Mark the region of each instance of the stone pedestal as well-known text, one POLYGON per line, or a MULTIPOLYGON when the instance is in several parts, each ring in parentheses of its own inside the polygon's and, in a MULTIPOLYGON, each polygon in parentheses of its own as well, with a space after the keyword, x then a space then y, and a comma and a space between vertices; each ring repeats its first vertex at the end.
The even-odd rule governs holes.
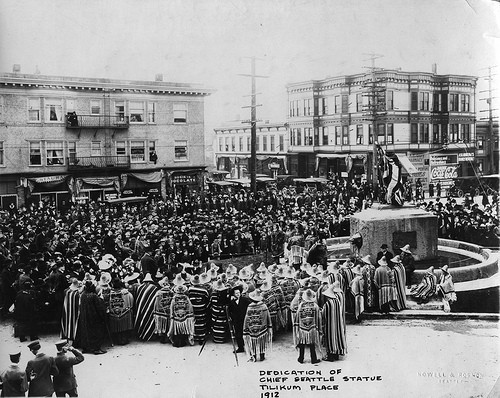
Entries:
POLYGON ((374 204, 373 207, 351 216, 350 223, 350 230, 351 236, 359 232, 363 239, 363 245, 360 251, 360 256, 371 255, 374 262, 381 245, 386 243, 390 251, 395 255, 400 253, 400 248, 407 244, 411 245, 410 249, 416 261, 428 260, 436 258, 438 254, 437 248, 438 244, 438 218, 433 214, 410 205, 399 207, 374 204))

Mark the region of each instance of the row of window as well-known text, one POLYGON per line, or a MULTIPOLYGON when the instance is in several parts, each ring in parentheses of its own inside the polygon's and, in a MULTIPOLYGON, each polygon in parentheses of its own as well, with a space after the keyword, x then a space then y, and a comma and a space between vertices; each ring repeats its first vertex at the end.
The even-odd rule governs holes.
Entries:
MULTIPOLYGON (((251 138, 249 135, 244 137, 243 136, 237 137, 233 136, 231 137, 218 137, 218 148, 219 152, 236 152, 236 143, 238 143, 238 152, 251 152, 251 138)), ((284 135, 281 134, 277 136, 279 141, 277 143, 275 135, 266 136, 268 135, 257 135, 256 140, 256 150, 263 152, 276 152, 285 150, 284 145, 284 135)))
MULTIPOLYGON (((73 141, 29 141, 29 166, 62 166, 66 165, 66 158, 68 158, 69 163, 73 165, 78 163, 77 143, 73 141)), ((149 162, 156 163, 157 158, 156 147, 156 142, 151 140, 132 140, 128 141, 115 141, 113 156, 129 158, 130 163, 142 163, 149 162)), ((179 161, 184 161, 188 160, 188 144, 186 140, 176 140, 174 143, 174 160, 179 161)), ((104 149, 102 141, 91 141, 90 158, 104 156, 104 149)), ((4 143, 0 141, 0 165, 4 165, 4 143)))
MULTIPOLYGON (((470 94, 464 94, 432 93, 428 92, 416 92, 411 92, 411 111, 418 111, 451 112, 470 112, 470 94)), ((349 95, 344 94, 342 95, 337 95, 333 97, 333 109, 330 110, 328 106, 328 98, 315 98, 313 108, 311 105, 313 99, 293 100, 289 102, 289 117, 335 114, 348 113, 350 108, 349 95)), ((380 111, 394 109, 394 91, 390 90, 380 93, 356 93, 355 112, 367 112, 375 110, 380 111), (366 102, 362 99, 367 96, 366 102), (374 110, 375 103, 377 106, 374 110)))
MULTIPOLYGON (((470 142, 471 138, 471 124, 452 124, 446 125, 432 124, 432 138, 429 130, 431 125, 423 123, 411 123, 410 143, 445 143, 470 142)), ((324 127, 315 130, 311 128, 294 128, 290 130, 290 145, 295 146, 343 145, 351 145, 350 130, 350 126, 346 125, 344 126, 324 127)), ((394 125, 391 123, 377 125, 376 140, 379 144, 394 144, 394 125)), ((356 134, 355 139, 356 145, 365 145, 365 140, 363 130, 363 125, 356 125, 356 134)), ((373 144, 373 126, 368 124, 368 144, 373 144)))
MULTIPOLYGON (((82 113, 82 108, 76 109, 76 100, 72 99, 31 97, 27 99, 27 114, 28 122, 37 123, 43 121, 47 123, 60 123, 64 122, 64 115, 71 112, 82 113)), ((110 106, 110 114, 120 120, 124 120, 127 115, 131 123, 151 123, 153 124, 157 122, 157 103, 148 101, 136 101, 114 100, 110 106)), ((185 102, 177 102, 173 104, 173 123, 187 123, 188 117, 188 104, 185 102)), ((95 116, 99 116, 104 115, 103 100, 100 99, 90 100, 90 107, 84 114, 95 116)), ((4 99, 0 95, 0 123, 5 121, 5 112, 4 99)))
POLYGON ((441 143, 445 144, 462 142, 467 143, 471 141, 471 124, 452 124, 446 125, 432 124, 432 137, 430 137, 429 124, 423 124, 411 123, 411 133, 410 137, 411 143, 441 143))

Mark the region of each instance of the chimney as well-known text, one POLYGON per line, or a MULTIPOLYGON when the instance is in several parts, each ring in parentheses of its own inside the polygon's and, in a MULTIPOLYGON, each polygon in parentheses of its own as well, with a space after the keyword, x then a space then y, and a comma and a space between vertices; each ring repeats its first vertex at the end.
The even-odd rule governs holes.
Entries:
POLYGON ((13 67, 13 73, 17 73, 21 71, 21 65, 19 64, 14 64, 13 67))
POLYGON ((161 74, 156 74, 155 77, 155 81, 160 82, 164 81, 163 80, 163 74, 159 73, 161 74))
POLYGON ((432 72, 433 74, 437 74, 437 63, 433 63, 432 66, 432 72))

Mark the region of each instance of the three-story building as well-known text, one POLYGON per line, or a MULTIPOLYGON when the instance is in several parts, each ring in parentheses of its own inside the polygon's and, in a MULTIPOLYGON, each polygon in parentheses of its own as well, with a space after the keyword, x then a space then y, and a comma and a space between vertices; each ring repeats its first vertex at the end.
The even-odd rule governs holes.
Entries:
POLYGON ((160 75, 156 81, 133 81, 5 73, 0 75, 0 205, 4 208, 45 200, 64 206, 75 200, 102 199, 130 195, 156 195, 164 197, 171 191, 202 188, 205 168, 204 121, 204 99, 212 90, 190 84, 163 82, 160 75))

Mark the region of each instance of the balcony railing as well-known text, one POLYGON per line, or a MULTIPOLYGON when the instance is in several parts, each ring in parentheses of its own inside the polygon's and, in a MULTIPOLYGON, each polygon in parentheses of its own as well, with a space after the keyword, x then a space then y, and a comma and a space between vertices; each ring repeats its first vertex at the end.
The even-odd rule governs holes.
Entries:
POLYGON ((68 157, 68 170, 92 169, 115 168, 126 168, 130 167, 130 160, 128 156, 93 156, 89 157, 68 157))
POLYGON ((125 129, 129 128, 129 117, 122 115, 78 115, 75 113, 68 113, 66 116, 66 127, 71 129, 90 128, 104 128, 125 129))

